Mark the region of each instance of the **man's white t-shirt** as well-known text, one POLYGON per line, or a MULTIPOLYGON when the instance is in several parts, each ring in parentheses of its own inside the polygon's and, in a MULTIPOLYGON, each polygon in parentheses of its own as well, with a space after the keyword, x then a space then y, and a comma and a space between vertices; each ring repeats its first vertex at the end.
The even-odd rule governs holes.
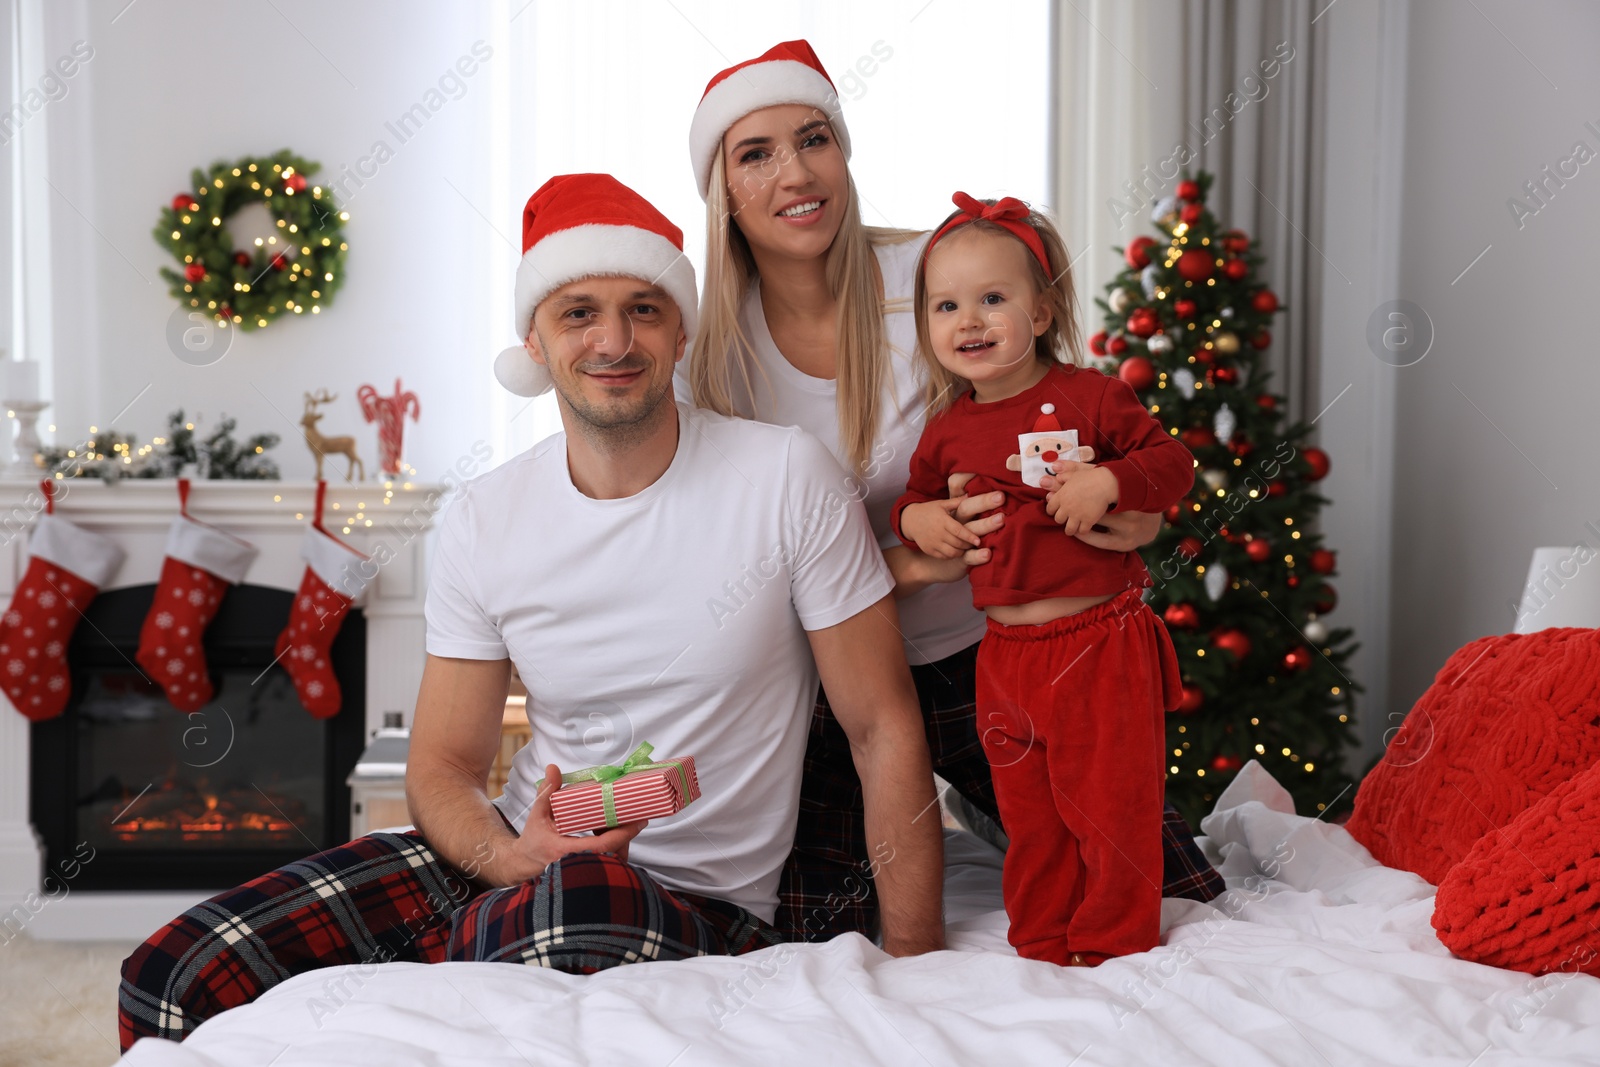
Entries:
POLYGON ((818 679, 805 631, 833 627, 888 595, 893 584, 861 507, 847 495, 846 474, 816 438, 794 429, 727 417, 679 403, 679 443, 671 465, 655 483, 630 498, 597 501, 580 493, 570 479, 564 434, 557 434, 467 485, 441 520, 425 609, 427 653, 445 658, 512 659, 527 687, 531 741, 513 759, 505 792, 495 803, 520 832, 547 762, 567 771, 623 760, 641 740, 654 744, 656 756, 694 755, 703 796, 680 814, 654 821, 631 843, 629 859, 669 887, 727 900, 770 922, 775 912, 779 875, 793 844, 804 750, 818 679))
MULTIPOLYGON (((857 498, 862 498, 879 545, 886 548, 902 544, 890 528, 890 510, 907 485, 911 458, 926 423, 925 376, 918 362, 912 301, 916 265, 928 235, 875 247, 884 285, 890 373, 878 435, 862 477, 852 482, 857 498)), ((852 465, 840 442, 836 380, 813 377, 797 369, 780 353, 767 326, 758 280, 747 294, 740 311, 740 325, 753 350, 756 366, 750 370, 754 397, 744 390, 740 375, 734 374, 733 408, 741 415, 770 424, 801 427, 825 444, 846 470, 852 465)), ((918 665, 942 659, 980 641, 986 626, 985 615, 973 607, 973 595, 968 579, 932 585, 898 602, 907 661, 918 665)), ((691 400, 686 359, 680 366, 675 386, 679 400, 691 400)))

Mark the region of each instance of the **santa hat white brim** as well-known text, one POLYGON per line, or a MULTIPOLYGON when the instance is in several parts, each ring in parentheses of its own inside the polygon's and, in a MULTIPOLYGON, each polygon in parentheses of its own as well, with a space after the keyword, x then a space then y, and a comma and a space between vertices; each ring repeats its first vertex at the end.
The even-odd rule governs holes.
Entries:
POLYGON ((838 96, 828 79, 812 67, 796 60, 773 60, 750 65, 733 72, 709 90, 696 109, 690 132, 690 150, 702 201, 708 197, 712 164, 728 129, 746 115, 763 108, 786 104, 801 104, 815 107, 827 116, 845 159, 850 159, 850 142, 838 96))
MULTIPOLYGON (((677 305, 685 332, 692 338, 697 326, 697 289, 694 269, 688 258, 668 238, 635 226, 592 224, 569 228, 543 238, 522 257, 517 273, 514 303, 516 337, 527 338, 536 307, 557 288, 584 278, 609 276, 637 278, 662 288, 677 305)), ((504 349, 495 362, 496 377, 505 388, 521 396, 539 396, 552 386, 546 367, 535 362, 523 346, 504 349)))

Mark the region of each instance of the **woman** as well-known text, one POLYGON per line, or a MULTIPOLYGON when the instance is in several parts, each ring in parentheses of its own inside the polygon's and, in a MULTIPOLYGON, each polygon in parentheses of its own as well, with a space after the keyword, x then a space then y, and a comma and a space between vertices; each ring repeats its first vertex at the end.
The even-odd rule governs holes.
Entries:
MULTIPOLYGON (((807 42, 793 40, 719 74, 708 86, 691 125, 691 154, 707 213, 707 259, 698 333, 677 394, 720 412, 805 428, 829 447, 849 473, 844 490, 864 502, 896 582, 905 650, 922 705, 935 772, 997 823, 993 789, 976 722, 974 664, 985 616, 973 608, 966 568, 988 560, 986 548, 946 563, 902 547, 889 529, 889 509, 906 485, 910 459, 926 419, 910 302, 915 265, 927 234, 864 227, 848 165, 850 140, 831 81, 807 42)), ((867 855, 860 786, 846 741, 820 690, 809 740, 795 848, 783 878, 777 924, 796 938, 821 940, 852 929, 870 935, 877 925, 870 873, 882 858, 867 855)), ((1206 863, 1182 818, 1167 808, 1165 894, 1210 899, 1222 890, 1221 878, 1206 863)), ((1080 535, 1090 544, 1125 551, 1151 540, 1159 527, 1159 515, 1108 515, 1107 528, 1080 535)), ((952 479, 952 510, 978 535, 998 529, 1001 493, 962 498, 960 474, 952 479)))

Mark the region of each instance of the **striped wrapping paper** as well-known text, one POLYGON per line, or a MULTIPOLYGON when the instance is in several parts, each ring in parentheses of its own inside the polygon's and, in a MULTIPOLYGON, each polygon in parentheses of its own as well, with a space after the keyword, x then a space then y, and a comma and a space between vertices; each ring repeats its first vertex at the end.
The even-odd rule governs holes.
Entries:
POLYGON ((627 774, 606 783, 592 781, 565 785, 551 794, 550 801, 557 831, 567 836, 608 827, 604 803, 604 789, 612 790, 617 824, 674 814, 701 795, 693 756, 681 756, 657 762, 674 764, 672 768, 655 768, 627 774), (682 794, 684 776, 688 782, 688 796, 682 794))

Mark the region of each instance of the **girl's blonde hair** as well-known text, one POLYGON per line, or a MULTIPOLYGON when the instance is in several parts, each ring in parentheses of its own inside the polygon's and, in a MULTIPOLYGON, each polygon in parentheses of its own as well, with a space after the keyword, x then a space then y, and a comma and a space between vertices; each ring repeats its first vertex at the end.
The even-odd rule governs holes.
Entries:
MULTIPOLYGON (((1079 311, 1071 270, 1071 263, 1064 241, 1048 217, 1033 209, 1023 221, 1038 233, 1050 264, 1049 275, 1030 250, 1027 257, 1035 290, 1052 313, 1051 324, 1035 340, 1034 357, 1047 364, 1062 363, 1080 367, 1084 364, 1079 335, 1079 311)), ((918 352, 928 377, 925 395, 929 418, 948 408, 972 383, 940 365, 933 353, 928 326, 926 265, 931 245, 920 256, 916 273, 913 302, 918 352)), ((1017 236, 993 221, 978 219, 957 226, 940 240, 970 228, 997 235, 1022 243, 1017 236)), ((962 212, 953 212, 934 229, 936 234, 962 212)), ((991 206, 997 201, 986 199, 979 202, 991 206)))
MULTIPOLYGON (((850 178, 840 228, 826 255, 826 282, 838 305, 836 337, 837 406, 840 444, 857 473, 864 470, 878 431, 889 356, 884 320, 886 309, 874 246, 909 239, 916 232, 868 227, 862 223, 854 180, 850 178)), ((746 415, 734 408, 735 383, 754 404, 757 394, 750 369, 757 364, 749 339, 739 325, 739 311, 757 274, 755 259, 741 230, 733 223, 723 155, 720 149, 713 159, 707 201, 706 263, 698 329, 688 375, 695 405, 727 415, 746 415)), ((770 394, 773 386, 763 373, 763 384, 770 394)))

